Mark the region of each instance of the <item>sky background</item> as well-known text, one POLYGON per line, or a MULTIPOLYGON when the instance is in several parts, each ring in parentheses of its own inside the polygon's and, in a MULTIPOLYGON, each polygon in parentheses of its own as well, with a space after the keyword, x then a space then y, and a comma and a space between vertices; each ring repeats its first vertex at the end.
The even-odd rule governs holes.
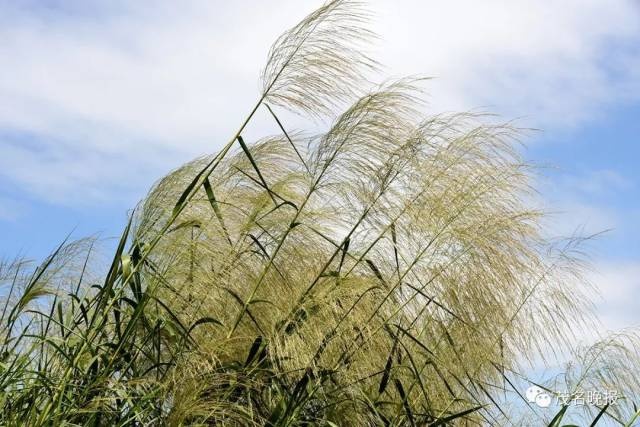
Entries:
MULTIPOLYGON (((214 152, 231 137, 259 96, 259 74, 271 42, 321 3, 317 1, 110 1, 0 0, 0 257, 23 255, 38 259, 49 253, 72 230, 76 238, 97 233, 104 237, 118 236, 130 209, 141 199, 154 181, 195 156, 214 152)), ((385 73, 392 76, 419 75, 435 77, 426 84, 429 112, 476 110, 495 112, 521 126, 541 129, 527 134, 523 154, 527 160, 543 166, 536 180, 544 208, 553 212, 550 235, 569 235, 581 227, 584 233, 610 230, 587 246, 594 266, 588 277, 603 291, 597 307, 607 330, 640 324, 640 0, 491 1, 437 1, 372 1, 373 28, 381 37, 371 54, 386 66, 385 73)), ((259 117, 247 136, 277 132, 265 115, 259 117)), ((294 127, 299 119, 291 118, 287 126, 294 127)))

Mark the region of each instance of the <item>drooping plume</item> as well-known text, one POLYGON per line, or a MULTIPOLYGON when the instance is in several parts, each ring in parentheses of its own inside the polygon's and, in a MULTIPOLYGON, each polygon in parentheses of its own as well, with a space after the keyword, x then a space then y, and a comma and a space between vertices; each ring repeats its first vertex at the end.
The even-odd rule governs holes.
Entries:
POLYGON ((305 113, 315 117, 330 115, 335 107, 353 99, 366 81, 366 74, 376 69, 378 65, 364 51, 374 34, 366 28, 369 16, 359 1, 345 0, 335 0, 327 3, 280 36, 271 48, 266 65, 262 72, 263 95, 268 103, 281 106, 295 112, 305 113))

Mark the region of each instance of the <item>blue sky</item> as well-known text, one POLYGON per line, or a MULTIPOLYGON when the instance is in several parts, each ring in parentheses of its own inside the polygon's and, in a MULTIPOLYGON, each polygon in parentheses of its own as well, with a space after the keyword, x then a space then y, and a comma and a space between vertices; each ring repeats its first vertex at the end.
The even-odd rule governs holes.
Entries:
MULTIPOLYGON (((16 1, 0 0, 0 239, 0 256, 10 258, 18 254, 40 259, 68 234, 117 236, 129 211, 157 178, 195 156, 216 151, 232 133, 258 96, 258 75, 271 42, 319 2, 284 0, 275 6, 261 2, 152 2, 16 1)), ((480 9, 475 1, 377 1, 370 2, 381 43, 372 51, 394 76, 419 74, 437 77, 426 85, 429 112, 478 109, 497 112, 507 119, 518 118, 518 125, 542 129, 525 137, 524 157, 542 166, 536 182, 544 209, 555 212, 548 233, 566 236, 582 226, 586 233, 611 230, 588 245, 595 271, 588 276, 604 293, 597 306, 607 329, 640 324, 640 244, 640 4, 636 0, 486 1, 480 9)), ((259 117, 250 133, 276 132, 259 117)), ((288 117, 290 127, 304 124, 296 117, 288 117)))

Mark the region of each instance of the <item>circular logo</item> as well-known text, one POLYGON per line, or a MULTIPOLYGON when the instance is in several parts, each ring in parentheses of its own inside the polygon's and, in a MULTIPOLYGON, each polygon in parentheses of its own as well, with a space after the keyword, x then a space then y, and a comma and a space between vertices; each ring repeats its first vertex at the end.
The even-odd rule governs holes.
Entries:
POLYGON ((527 399, 530 403, 534 403, 542 408, 546 408, 550 406, 551 402, 551 396, 544 390, 540 387, 534 385, 527 389, 525 394, 527 399))

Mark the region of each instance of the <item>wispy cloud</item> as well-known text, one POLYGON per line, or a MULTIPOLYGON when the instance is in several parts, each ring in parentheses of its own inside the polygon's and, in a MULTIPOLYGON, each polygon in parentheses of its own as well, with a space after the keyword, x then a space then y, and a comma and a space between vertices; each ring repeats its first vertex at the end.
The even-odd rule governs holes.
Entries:
POLYGON ((634 1, 601 2, 596 0, 574 0, 559 2, 524 0, 514 1, 486 1, 480 6, 477 2, 466 0, 425 4, 417 0, 399 6, 385 2, 385 49, 392 56, 394 68, 400 71, 419 70, 440 77, 433 85, 434 99, 440 104, 448 104, 456 108, 483 105, 500 110, 510 116, 529 116, 529 122, 543 127, 574 125, 596 113, 604 104, 629 96, 631 88, 640 89, 640 80, 636 70, 628 65, 640 58, 640 6, 634 1), (387 14, 395 16, 390 21, 387 14))
POLYGON ((637 294, 640 289, 640 261, 636 247, 639 235, 637 224, 640 219, 640 209, 633 197, 636 186, 635 177, 626 176, 614 170, 605 169, 565 172, 553 177, 539 182, 538 187, 544 196, 543 207, 552 214, 546 219, 545 230, 551 236, 569 236, 575 233, 585 236, 599 234, 593 240, 586 242, 584 248, 589 257, 591 267, 584 278, 599 290, 600 295, 594 297, 595 308, 601 323, 602 329, 581 332, 577 337, 585 343, 590 343, 609 332, 616 331, 630 327, 640 327, 639 307, 637 294), (619 204, 621 200, 628 201, 624 207, 619 204))
POLYGON ((540 175, 536 186, 542 195, 540 207, 549 214, 544 227, 551 236, 568 236, 577 232, 587 235, 616 230, 627 226, 625 215, 629 213, 622 211, 615 204, 609 203, 613 199, 622 199, 634 189, 635 183, 631 178, 621 175, 618 171, 607 169, 598 169, 587 171, 567 171, 554 176, 540 175))
MULTIPOLYGON (((0 179, 33 195, 59 203, 75 203, 80 190, 90 200, 104 200, 130 193, 139 195, 154 177, 198 154, 215 151, 232 132, 258 93, 258 73, 270 44, 280 32, 317 5, 317 1, 285 1, 277 3, 155 2, 153 7, 137 2, 110 2, 97 8, 82 2, 0 2, 0 60, 3 65, 0 71, 0 179)), ((433 109, 464 109, 486 106, 510 116, 530 116, 530 123, 541 126, 571 126, 595 114, 605 104, 629 92, 629 87, 640 87, 638 76, 626 71, 635 58, 633 48, 640 44, 640 7, 633 0, 544 2, 524 0, 516 2, 488 1, 479 6, 474 1, 434 2, 373 2, 377 30, 383 36, 378 55, 394 74, 424 74, 440 77, 428 86, 433 109)))
POLYGON ((610 260, 610 261, 598 263, 591 278, 592 282, 598 286, 602 293, 602 299, 597 302, 596 306, 604 327, 609 331, 615 331, 630 327, 640 328, 640 317, 638 313, 638 300, 637 296, 640 289, 640 262, 623 262, 610 260))

